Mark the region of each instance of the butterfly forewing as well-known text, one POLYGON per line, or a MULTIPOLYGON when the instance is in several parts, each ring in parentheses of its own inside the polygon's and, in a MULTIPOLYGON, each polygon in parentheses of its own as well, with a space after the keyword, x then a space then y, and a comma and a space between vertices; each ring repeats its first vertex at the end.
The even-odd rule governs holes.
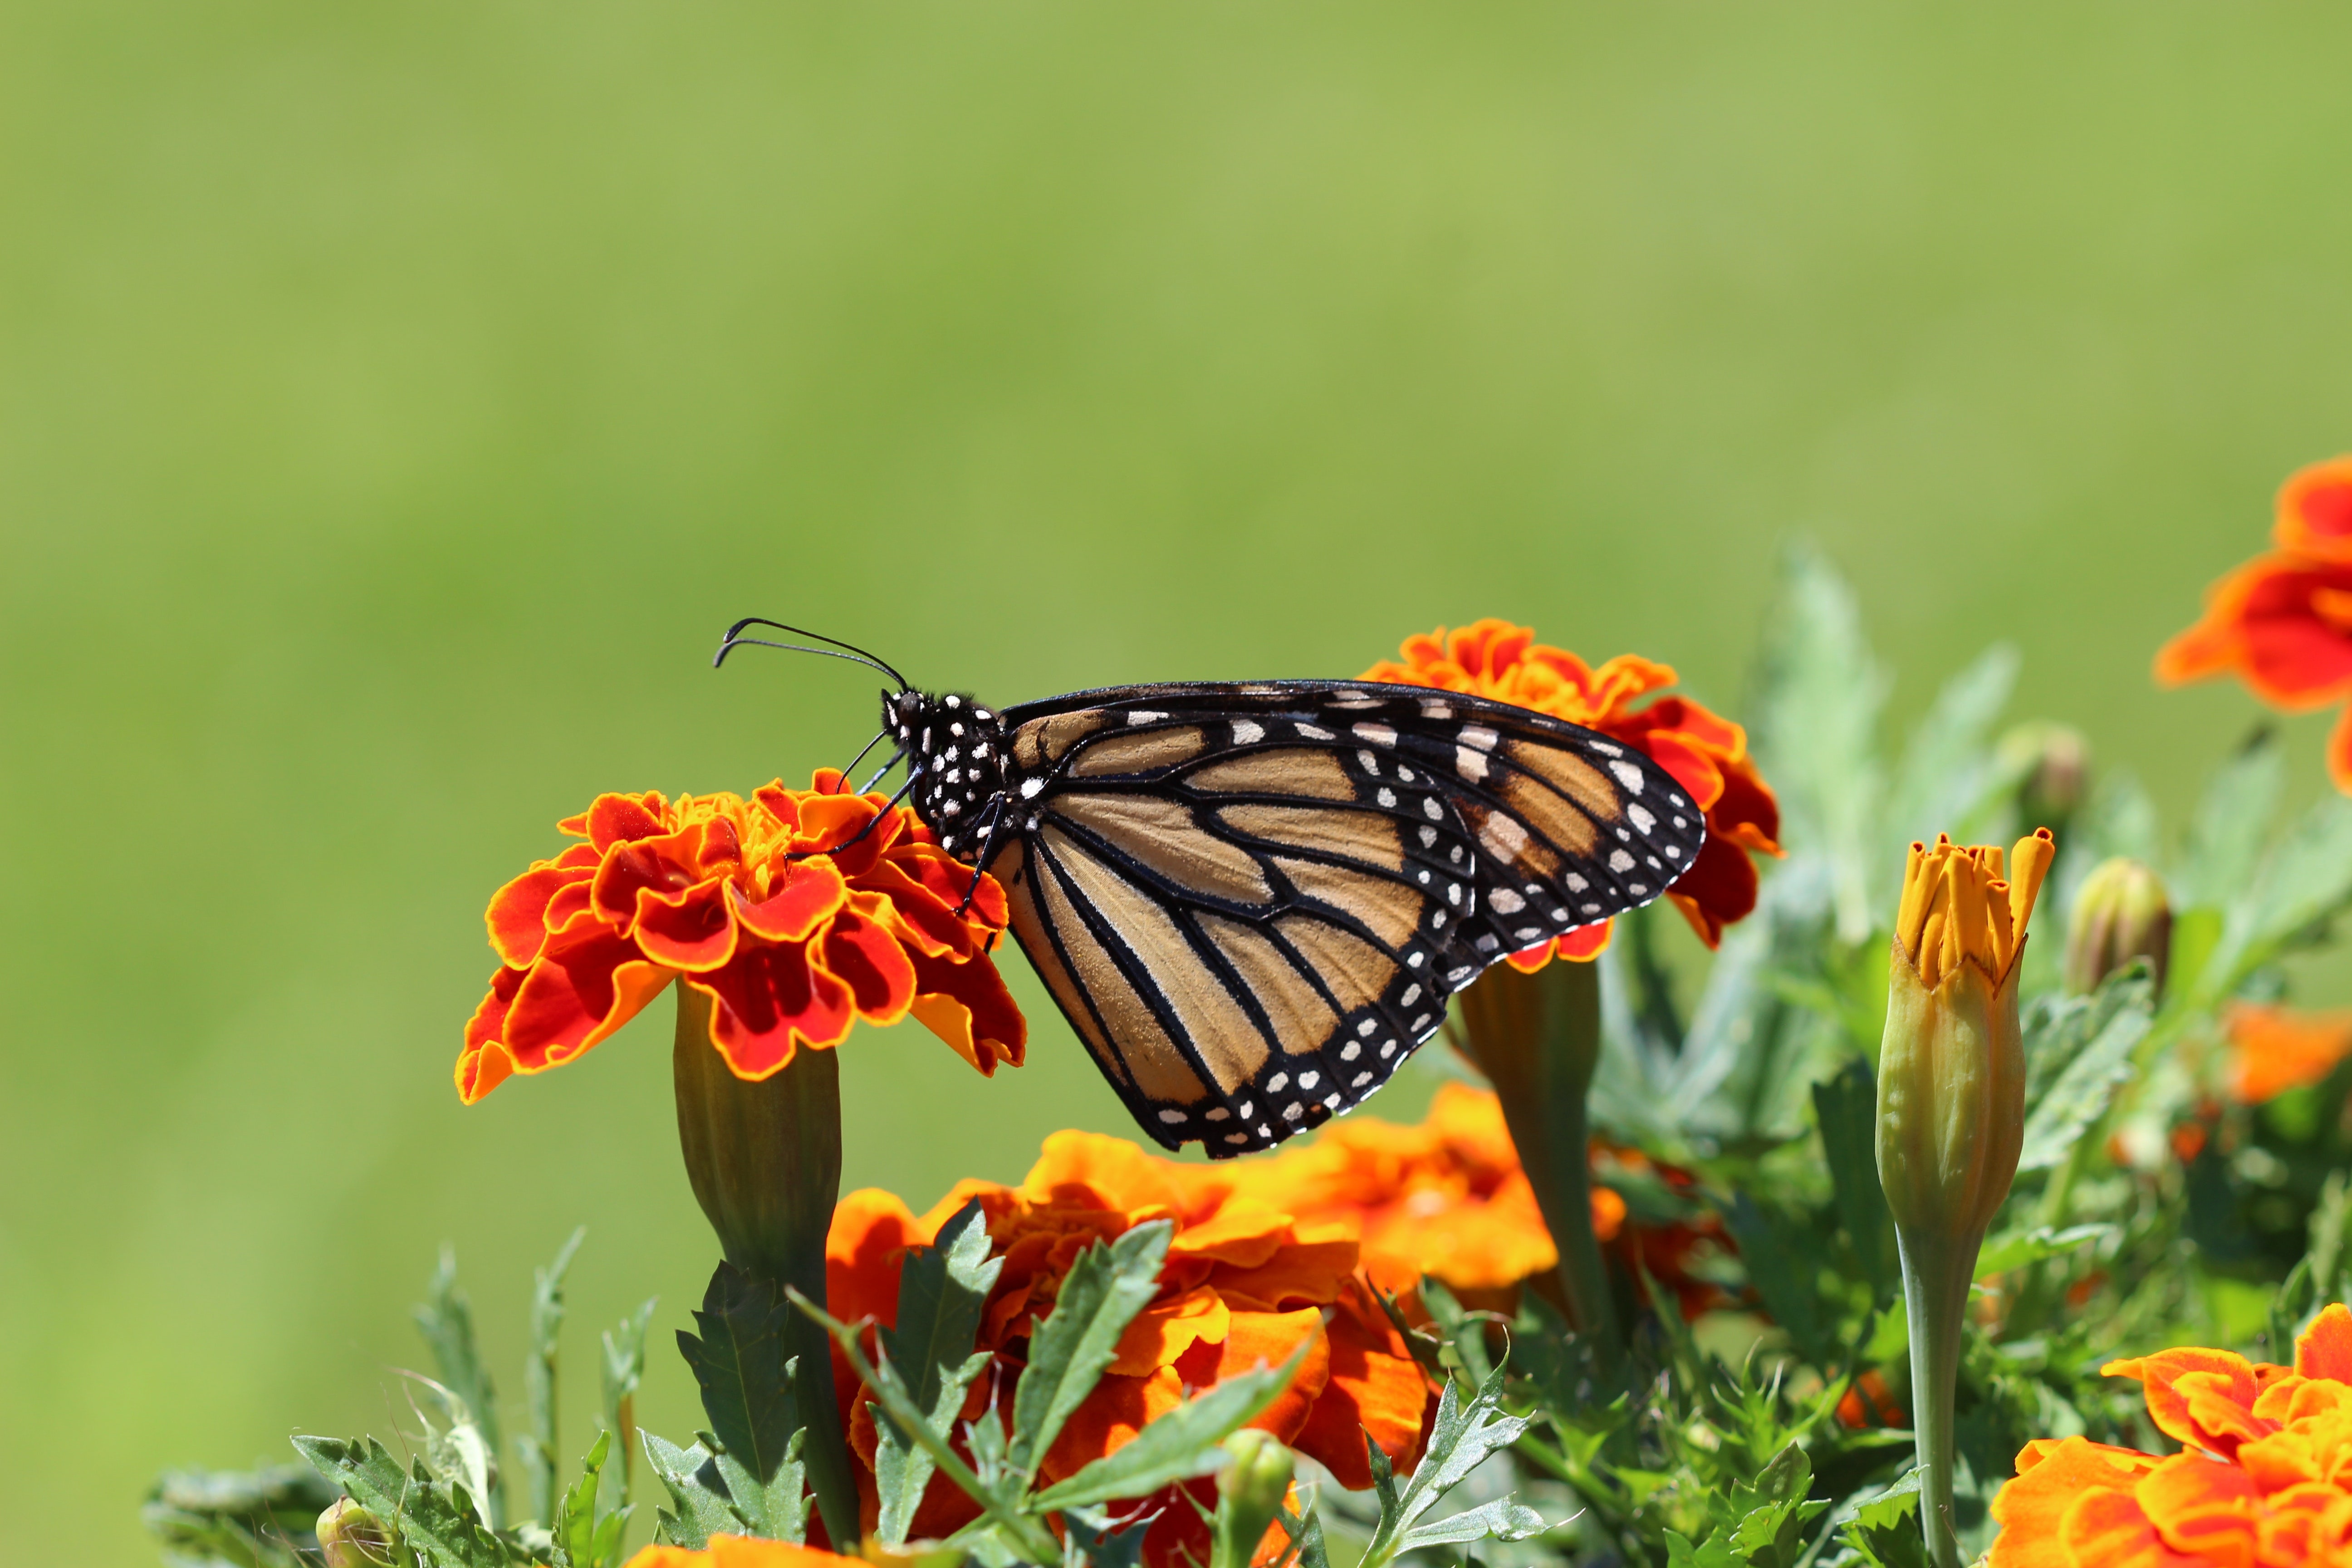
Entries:
POLYGON ((998 847, 989 868, 1008 889, 1014 934, 1138 1121, 1169 1148, 1199 1140, 1215 1156, 1266 1147, 1360 1101, 1440 1026, 1447 998, 1498 957, 1652 900, 1690 863, 1705 836, 1701 816, 1665 772, 1632 748, 1519 708, 1421 689, 1286 681, 1255 686, 1146 687, 1087 693, 1010 710, 998 847))

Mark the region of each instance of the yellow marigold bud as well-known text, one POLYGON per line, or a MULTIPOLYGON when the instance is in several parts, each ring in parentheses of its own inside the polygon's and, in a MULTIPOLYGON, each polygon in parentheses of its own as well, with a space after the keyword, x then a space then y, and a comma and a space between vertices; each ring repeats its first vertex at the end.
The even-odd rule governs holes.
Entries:
POLYGON ((2091 993, 2107 977, 2137 957, 2148 960, 2158 990, 2162 990, 2171 939, 2172 913, 2163 883, 2152 869, 2135 860, 2119 857, 2104 861, 2084 880, 2070 916, 2063 970, 2065 989, 2078 994, 2091 993))
POLYGON ((397 1536, 386 1523, 348 1497, 340 1499, 319 1516, 315 1531, 328 1568, 389 1568, 399 1561, 397 1536))
POLYGON ((1223 1446, 1233 1459, 1217 1476, 1219 1500, 1213 1521, 1212 1568, 1246 1568, 1286 1500, 1294 1473, 1294 1457, 1287 1447, 1265 1431, 1245 1428, 1226 1438, 1223 1446))
POLYGON ((1932 1568, 1960 1568, 1952 1510, 1953 1396, 1969 1289, 1985 1229, 2007 1195, 2021 1151, 2024 1115, 2024 1066, 2017 1000, 2017 972, 2034 901, 2056 850, 2053 836, 2044 828, 2016 845, 2007 867, 1999 847, 1911 846, 1890 961, 1890 989, 1877 1082, 1877 1163, 1901 1252, 1910 1342, 1916 1447, 1925 1475, 1923 1524, 1932 1568))

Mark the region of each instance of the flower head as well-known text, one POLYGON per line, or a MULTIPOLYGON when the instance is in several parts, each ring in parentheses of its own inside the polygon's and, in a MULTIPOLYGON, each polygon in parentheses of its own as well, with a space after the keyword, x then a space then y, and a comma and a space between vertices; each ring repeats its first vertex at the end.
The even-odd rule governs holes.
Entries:
MULTIPOLYGON (((1672 773, 1706 814, 1708 839, 1688 870, 1668 893, 1710 948, 1719 942, 1723 929, 1753 910, 1759 886, 1750 854, 1780 855, 1778 802, 1748 755, 1744 730, 1685 697, 1652 695, 1677 681, 1673 668, 1627 654, 1594 668, 1571 653, 1536 642, 1531 629, 1487 618, 1464 628, 1412 637, 1402 645, 1402 662, 1382 661, 1363 673, 1361 679, 1454 690, 1515 704, 1605 733, 1641 749, 1672 773)), ((1552 956, 1590 959, 1607 944, 1608 922, 1596 922, 1512 958, 1519 967, 1531 970, 1552 956)))
POLYGON ((2149 1419, 2186 1447, 2169 1458, 2074 1437, 2034 1440, 2017 1458, 2017 1474, 1991 1504, 2000 1526, 1989 1568, 2101 1568, 2120 1562, 2160 1563, 2181 1568, 2336 1563, 2352 1549, 2352 1310, 2335 1303, 2325 1310, 2298 1342, 2293 1368, 2254 1363, 2228 1352, 2189 1347, 2110 1363, 2105 1373, 2142 1382, 2149 1419))
POLYGON ((2017 1006, 2016 967, 2040 886, 2056 850, 2045 828, 2016 844, 2011 868, 1997 846, 1961 847, 1940 837, 1935 847, 1911 846, 1891 956, 1889 1004, 1879 1067, 1877 1163, 1896 1226, 1924 1234, 1969 1238, 1969 1252, 2007 1193, 2021 1149, 2023 1118, 2023 1057, 2017 1006))
MULTIPOLYGON (((1051 1312, 1065 1276, 1087 1247, 1156 1219, 1175 1226, 1155 1300, 1129 1327, 1106 1373, 1039 1463, 1041 1482, 1056 1481, 1131 1441, 1142 1426, 1195 1390, 1264 1363, 1278 1366, 1305 1341, 1312 1345, 1290 1389, 1251 1424, 1324 1464, 1345 1486, 1370 1486, 1366 1430, 1401 1470, 1417 1460, 1433 1400, 1429 1383, 1359 1274, 1356 1239, 1344 1226, 1311 1224, 1240 1192, 1227 1168, 1181 1165, 1110 1137, 1067 1131, 1048 1138, 1040 1160, 1019 1187, 966 1180, 919 1218, 894 1195, 873 1188, 847 1194, 836 1211, 828 1248, 829 1310, 841 1318, 895 1321, 898 1274, 907 1247, 929 1243, 951 1215, 977 1199, 1002 1268, 983 1311, 977 1343, 994 1362, 973 1384, 962 1418, 970 1422, 1007 1405, 1036 1322, 1051 1312)), ((1146 1539, 1146 1560, 1159 1568, 1209 1555, 1204 1511, 1216 1500, 1213 1481, 1189 1483, 1190 1502, 1173 1498, 1146 1539)), ((913 1534, 944 1537, 976 1515, 976 1504, 936 1477, 912 1524, 913 1534)), ((871 1407, 845 1375, 852 1447, 865 1463, 869 1510, 877 1436, 871 1407)))
POLYGON ((821 769, 808 791, 771 784, 751 797, 605 794, 559 828, 582 841, 512 879, 493 897, 485 919, 501 965, 467 1029, 456 1076, 461 1097, 475 1102, 512 1072, 536 1073, 575 1058, 619 1029, 675 977, 712 1000, 709 1039, 736 1077, 757 1081, 780 1070, 801 1047, 835 1047, 857 1020, 888 1025, 912 1013, 984 1074, 1023 1058, 1026 1026, 986 953, 1007 919, 1002 889, 951 860, 909 811, 845 792, 839 773, 821 769))
POLYGON ((721 1535, 711 1536, 707 1549, 694 1550, 669 1544, 648 1544, 628 1562, 626 1568, 866 1568, 863 1560, 780 1541, 721 1535))
MULTIPOLYGON (((2159 650, 2154 669, 2160 683, 2173 685, 2234 671, 2263 701, 2291 712, 2320 708, 2352 696, 2352 455, 2305 468, 2290 478, 2278 494, 2273 532, 2275 550, 2231 572, 2210 588, 2202 618, 2159 650)), ((2352 708, 2346 709, 2327 743, 2330 775, 2339 789, 2352 794, 2352 708)))
POLYGON ((2352 1049, 2352 1012, 2305 1013, 2283 1006, 2240 1003, 2231 1005, 2225 1016, 2230 1048, 2228 1068, 2231 1091, 2242 1104, 2261 1104, 2290 1089, 2321 1082, 2352 1049))

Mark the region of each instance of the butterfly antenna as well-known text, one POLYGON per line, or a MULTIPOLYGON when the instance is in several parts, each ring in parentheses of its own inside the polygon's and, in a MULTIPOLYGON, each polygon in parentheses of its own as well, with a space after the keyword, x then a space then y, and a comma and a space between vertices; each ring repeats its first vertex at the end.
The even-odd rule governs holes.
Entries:
POLYGON ((845 776, 854 773, 856 768, 871 751, 887 736, 887 730, 877 732, 841 772, 845 776))
POLYGON ((909 689, 909 684, 898 671, 866 650, 818 633, 753 616, 738 621, 728 629, 713 659, 714 668, 721 667, 728 655, 737 647, 756 646, 788 651, 800 651, 858 662, 875 669, 897 682, 900 691, 909 689), (769 627, 830 645, 826 647, 814 647, 743 637, 745 628, 755 626, 769 627))

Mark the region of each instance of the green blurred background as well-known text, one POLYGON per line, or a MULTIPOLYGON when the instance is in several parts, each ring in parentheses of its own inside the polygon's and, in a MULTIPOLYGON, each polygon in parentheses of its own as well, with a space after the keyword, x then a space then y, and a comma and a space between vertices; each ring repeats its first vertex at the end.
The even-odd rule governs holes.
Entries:
MULTIPOLYGON (((2352 14, 2313 5, 1714 6, 1063 5, 8 4, 0 9, 0 1558, 142 1563, 134 1507, 159 1466, 289 1458, 287 1433, 393 1427, 390 1367, 424 1361, 404 1311, 450 1238, 511 1399, 531 1264, 587 1222, 574 1287, 567 1444, 586 1437, 596 1328, 660 1292, 645 1420, 681 1437, 700 1420, 668 1341, 714 1255, 679 1170, 667 1102, 667 1006, 575 1066, 460 1108, 449 1068, 488 970, 480 908, 597 789, 738 790, 845 759, 872 730, 875 681, 845 667, 778 658, 707 668, 725 623, 761 611, 870 643, 920 681, 1013 700, 1135 679, 1350 674, 1414 629, 1497 613, 1593 656, 1638 648, 1733 712, 1783 539, 1811 537, 1855 580, 1905 726, 1946 672, 1996 637, 2027 654, 2016 716, 2073 717, 2173 813, 2257 710, 2234 687, 2157 693, 2147 660, 2216 573, 2260 546, 2279 479, 2352 444, 2352 14)), ((913 1026, 846 1046, 848 1177, 928 1202, 958 1174, 1015 1177, 1048 1130, 1123 1122, 1058 1018, 1038 1005, 1031 1066, 982 1082, 913 1026)), ((2319 789, 2321 718, 2292 725, 2300 787, 2319 789)))

